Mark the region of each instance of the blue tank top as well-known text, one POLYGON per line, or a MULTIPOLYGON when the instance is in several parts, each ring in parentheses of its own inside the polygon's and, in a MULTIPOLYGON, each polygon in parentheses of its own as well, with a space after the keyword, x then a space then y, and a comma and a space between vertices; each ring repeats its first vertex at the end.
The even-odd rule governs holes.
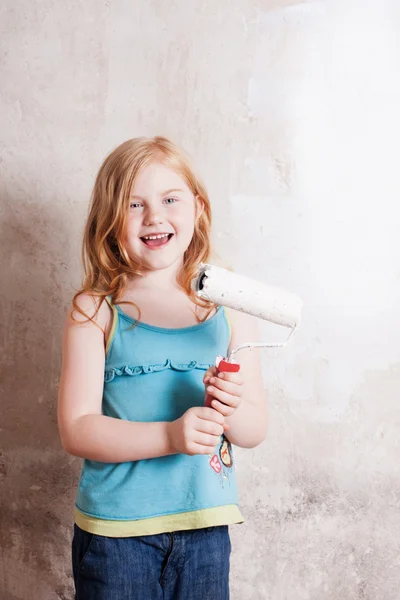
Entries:
MULTIPOLYGON (((237 491, 232 450, 227 439, 222 435, 220 446, 213 456, 199 455, 191 456, 180 454, 123 463, 105 463, 84 459, 76 500, 75 520, 82 529, 109 536, 148 535, 162 532, 243 522, 238 506, 237 491)), ((172 421, 180 417, 191 407, 204 405, 205 391, 203 380, 204 373, 215 361, 217 355, 226 356, 230 338, 230 330, 224 309, 220 306, 214 316, 202 323, 189 327, 174 329, 161 328, 136 321, 110 302, 113 309, 114 319, 106 354, 102 411, 106 416, 138 422, 172 421)))

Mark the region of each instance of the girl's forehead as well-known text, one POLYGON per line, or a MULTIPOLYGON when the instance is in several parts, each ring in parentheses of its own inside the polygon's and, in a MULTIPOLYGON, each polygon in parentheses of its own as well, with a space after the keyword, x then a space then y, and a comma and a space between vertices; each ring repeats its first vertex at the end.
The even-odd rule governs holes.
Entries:
POLYGON ((167 190, 174 189, 191 192, 184 178, 179 172, 172 169, 160 162, 152 162, 141 170, 136 178, 132 188, 132 194, 137 195, 142 195, 152 193, 161 193, 167 190))

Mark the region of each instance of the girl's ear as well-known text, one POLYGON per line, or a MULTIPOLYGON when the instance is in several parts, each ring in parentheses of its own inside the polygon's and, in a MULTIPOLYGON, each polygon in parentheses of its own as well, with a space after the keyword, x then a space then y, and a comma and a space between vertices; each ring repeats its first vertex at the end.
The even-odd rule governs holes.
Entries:
POLYGON ((196 219, 197 221, 200 217, 204 210, 204 202, 202 198, 198 195, 195 196, 196 214, 196 219))

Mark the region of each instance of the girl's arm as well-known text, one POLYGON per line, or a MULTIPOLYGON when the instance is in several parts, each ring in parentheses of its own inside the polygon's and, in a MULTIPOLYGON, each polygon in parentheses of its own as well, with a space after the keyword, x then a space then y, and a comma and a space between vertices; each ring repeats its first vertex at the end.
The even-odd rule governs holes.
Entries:
MULTIPOLYGON (((70 316, 71 308, 65 324, 63 347, 63 358, 59 392, 58 413, 58 420, 61 442, 67 452, 76 456, 104 462, 122 462, 165 455, 173 453, 168 437, 167 424, 162 422, 146 423, 137 423, 104 416, 102 412, 102 403, 105 357, 105 336, 111 328, 112 314, 107 302, 103 302, 95 319, 97 325, 91 322, 84 323, 84 317, 75 311, 74 317, 81 322, 75 323, 70 316)), ((78 299, 79 305, 90 316, 94 314, 95 300, 89 295, 81 295, 78 299)))
MULTIPOLYGON (((101 462, 126 462, 153 458, 177 453, 194 454, 207 454, 212 453, 224 429, 224 417, 212 409, 204 407, 192 407, 180 418, 172 422, 150 422, 138 423, 102 415, 102 403, 105 359, 105 341, 112 326, 112 313, 106 302, 103 302, 95 318, 97 324, 86 322, 83 316, 75 311, 74 316, 79 322, 74 322, 70 316, 70 310, 66 321, 64 334, 62 371, 59 391, 58 414, 58 422, 61 441, 65 450, 72 455, 101 462)), ((95 301, 90 295, 81 295, 78 300, 80 307, 89 315, 94 315, 95 301)))
MULTIPOLYGON (((262 378, 261 367, 261 353, 259 348, 241 350, 235 358, 240 365, 240 372, 244 382, 241 402, 235 413, 225 419, 230 428, 224 433, 230 442, 235 445, 246 448, 251 448, 257 446, 265 439, 267 430, 267 397, 262 378)), ((226 309, 231 326, 232 333, 228 352, 240 345, 247 342, 258 342, 260 338, 256 318, 238 311, 226 309)))

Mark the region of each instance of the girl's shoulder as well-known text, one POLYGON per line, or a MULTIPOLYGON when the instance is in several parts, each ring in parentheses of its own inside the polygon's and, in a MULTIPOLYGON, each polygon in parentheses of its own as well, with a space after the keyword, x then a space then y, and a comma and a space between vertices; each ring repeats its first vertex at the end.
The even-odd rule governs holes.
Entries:
POLYGON ((90 328, 95 327, 100 328, 106 337, 112 325, 113 315, 112 309, 106 298, 98 296, 90 293, 81 293, 75 296, 68 310, 67 323, 71 326, 86 327, 90 328))
POLYGON ((223 306, 228 319, 233 327, 237 330, 241 330, 245 333, 257 335, 257 329, 258 319, 255 317, 242 311, 236 310, 229 307, 223 306), (251 331, 247 331, 249 327, 251 331))

